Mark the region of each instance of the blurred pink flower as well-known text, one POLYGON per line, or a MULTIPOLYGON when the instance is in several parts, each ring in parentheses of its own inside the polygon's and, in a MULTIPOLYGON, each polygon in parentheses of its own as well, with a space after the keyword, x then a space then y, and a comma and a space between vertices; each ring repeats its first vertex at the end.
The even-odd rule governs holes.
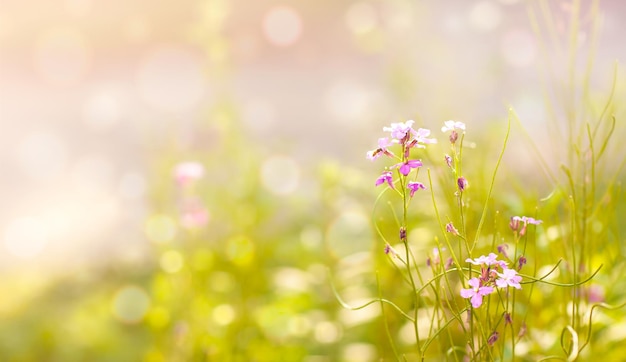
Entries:
POLYGON ((463 177, 459 177, 457 181, 457 186, 458 184, 459 191, 463 192, 469 185, 468 180, 463 177))
POLYGON ((368 151, 366 156, 368 159, 373 161, 379 157, 383 154, 387 155, 388 156, 393 157, 393 153, 386 148, 392 145, 393 145, 393 141, 389 140, 389 138, 385 137, 383 138, 379 138, 378 141, 378 148, 374 150, 368 151))
POLYGON ((410 197, 413 197, 416 191, 417 191, 420 189, 426 189, 426 188, 424 184, 419 182, 415 182, 411 181, 412 182, 408 182, 407 187, 410 191, 410 197))
POLYGON ((393 181, 393 177, 391 172, 389 171, 385 171, 376 181, 375 186, 378 186, 386 182, 389 186, 389 187, 393 189, 394 188, 393 181))
POLYGON ((491 253, 487 256, 483 255, 475 259, 473 259, 467 258, 465 261, 470 263, 474 265, 484 265, 488 266, 500 263, 497 260, 497 256, 495 253, 491 253))
POLYGON ((452 222, 450 222, 445 226, 446 232, 452 233, 454 235, 459 235, 458 231, 454 226, 452 222))
POLYGON ((192 229, 193 228, 197 228, 205 226, 209 220, 209 213, 207 209, 199 202, 192 202, 186 205, 181 213, 180 220, 183 227, 192 229))
POLYGON ((418 168, 422 166, 423 165, 421 161, 419 160, 408 160, 404 162, 394 165, 394 167, 399 167, 399 172, 405 176, 406 176, 410 173, 411 169, 418 168))
POLYGON ((197 162, 190 161, 188 162, 179 163, 174 169, 174 177, 179 186, 184 187, 201 178, 204 176, 204 166, 197 162))
POLYGON ((407 139, 409 134, 413 134, 417 132, 412 128, 414 122, 413 120, 409 120, 405 122, 393 123, 392 122, 390 127, 383 127, 383 131, 391 133, 391 137, 400 141, 407 139))
POLYGON ((516 271, 513 269, 504 268, 502 272, 497 274, 500 278, 496 280, 496 285, 501 288, 504 288, 510 286, 514 287, 517 289, 521 289, 521 285, 519 283, 522 279, 522 277, 518 275, 516 271))
POLYGON ((462 122, 450 120, 444 122, 444 125, 441 129, 442 132, 452 131, 458 129, 463 130, 463 132, 466 128, 465 124, 462 122))
POLYGON ((490 294, 494 291, 493 287, 481 286, 481 281, 477 278, 472 278, 467 283, 472 287, 468 289, 461 289, 460 295, 464 298, 471 298, 471 303, 474 308, 480 307, 482 303, 483 296, 490 294))

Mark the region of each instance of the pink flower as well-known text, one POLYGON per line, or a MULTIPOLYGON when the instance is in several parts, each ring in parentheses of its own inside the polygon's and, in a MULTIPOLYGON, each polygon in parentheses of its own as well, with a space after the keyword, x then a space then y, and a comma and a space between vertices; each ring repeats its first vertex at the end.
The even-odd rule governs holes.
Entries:
POLYGON ((386 254, 394 258, 398 258, 399 256, 397 252, 391 245, 387 243, 385 246, 384 250, 385 254, 386 254))
POLYGON ((410 191, 410 197, 413 197, 416 191, 417 191, 420 189, 426 189, 425 185, 419 182, 414 182, 410 181, 412 182, 408 182, 407 187, 410 191))
POLYGON ((393 153, 386 148, 394 144, 393 143, 393 142, 386 137, 382 138, 378 138, 378 148, 374 150, 368 151, 366 156, 368 159, 373 161, 379 157, 383 154, 387 155, 388 156, 393 157, 393 153))
POLYGON ((444 122, 444 125, 441 129, 442 132, 452 131, 458 129, 463 130, 463 132, 466 128, 465 124, 462 122, 450 120, 444 122))
POLYGON ((388 171, 385 171, 376 181, 375 186, 378 186, 386 182, 392 189, 394 188, 393 181, 392 172, 388 171))
POLYGON ((537 220, 531 217, 522 216, 522 217, 517 216, 513 216, 511 219, 513 223, 513 221, 522 222, 526 225, 527 224, 531 224, 538 225, 542 224, 543 221, 541 220, 537 220))
POLYGON ((174 177, 177 183, 182 187, 189 186, 192 182, 201 178, 204 176, 204 169, 203 165, 197 162, 184 162, 178 164, 174 169, 174 177))
POLYGON ((489 346, 493 346, 498 339, 499 335, 500 334, 496 331, 494 331, 490 336, 488 339, 488 344, 489 346))
POLYGON ((508 245, 506 244, 500 244, 502 245, 498 245, 497 248, 498 252, 503 255, 503 256, 508 258, 508 255, 506 250, 508 249, 508 245))
POLYGON ((488 266, 496 264, 500 265, 500 261, 497 261, 497 256, 495 253, 491 253, 487 256, 481 256, 475 259, 473 259, 467 258, 465 261, 470 263, 474 265, 484 265, 488 266))
POLYGON ((459 190, 459 191, 463 192, 469 185, 467 180, 463 177, 459 177, 461 178, 458 178, 457 183, 459 190))
POLYGON ((196 209, 185 210, 181 216, 181 223, 184 227, 188 228, 192 228, 201 227, 207 224, 209 219, 209 214, 207 210, 203 208, 194 208, 196 209))
POLYGON ((419 148, 424 148, 426 147, 422 144, 432 144, 437 143, 437 140, 433 138, 426 138, 430 135, 431 131, 427 129, 419 128, 414 134, 414 146, 415 146, 419 148))
POLYGON ((460 295, 464 298, 471 298, 471 303, 474 308, 480 307, 482 303, 483 296, 490 294, 494 291, 493 287, 481 286, 481 281, 477 278, 472 278, 467 283, 472 287, 468 289, 461 289, 460 295))
POLYGON ((399 172, 405 176, 406 176, 410 173, 411 169, 418 168, 422 166, 423 165, 421 161, 419 160, 407 160, 406 162, 400 163, 393 166, 394 167, 399 167, 399 172))
POLYGON ((510 286, 514 287, 517 289, 521 289, 521 285, 519 283, 522 279, 522 277, 518 275, 516 271, 513 269, 504 268, 502 273, 496 273, 500 278, 496 280, 496 285, 501 288, 504 288, 510 286))
POLYGON ((383 131, 391 133, 391 137, 397 140, 402 141, 408 139, 409 134, 415 133, 415 130, 413 130, 412 126, 414 122, 413 120, 409 120, 405 122, 393 123, 392 122, 390 127, 383 127, 383 131))
POLYGON ((458 231, 454 226, 452 222, 450 222, 445 226, 446 232, 452 233, 454 235, 458 235, 458 231))
POLYGON ((452 157, 446 154, 444 158, 445 158, 445 161, 448 167, 451 168, 453 167, 452 162, 453 162, 452 157))

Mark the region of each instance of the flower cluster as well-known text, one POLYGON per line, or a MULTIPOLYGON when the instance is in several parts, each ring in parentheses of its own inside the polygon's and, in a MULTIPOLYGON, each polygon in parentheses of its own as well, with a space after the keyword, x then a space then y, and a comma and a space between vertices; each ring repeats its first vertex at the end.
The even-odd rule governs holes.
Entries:
MULTIPOLYGON (((383 155, 395 159, 399 162, 389 168, 392 169, 397 169, 400 174, 405 177, 409 175, 413 169, 418 169, 423 165, 420 159, 411 159, 411 149, 416 148, 425 148, 426 144, 436 143, 436 139, 428 138, 430 134, 430 130, 421 128, 414 130, 413 125, 414 121, 409 120, 405 122, 393 123, 388 127, 384 127, 382 131, 389 132, 389 137, 379 138, 377 148, 367 152, 366 157, 373 161, 383 155), (400 145, 400 153, 398 156, 388 149, 395 145, 400 145)), ((394 189, 393 171, 385 170, 377 179, 375 183, 376 186, 386 183, 390 188, 394 189)), ((424 184, 419 182, 409 182, 405 185, 410 192, 410 197, 413 197, 418 190, 426 188, 424 184)))
POLYGON ((194 188, 195 183, 204 177, 205 173, 204 167, 201 163, 193 161, 188 161, 177 164, 174 168, 173 176, 176 183, 181 194, 180 201, 180 221, 182 226, 189 229, 201 227, 205 226, 209 220, 209 213, 200 199, 195 195, 194 188))
POLYGON ((475 259, 466 258, 466 262, 481 266, 480 277, 471 278, 468 283, 471 288, 461 289, 460 295, 464 298, 470 298, 471 303, 474 308, 479 308, 482 304, 483 297, 494 292, 496 287, 501 288, 513 287, 517 289, 521 289, 520 282, 522 278, 518 275, 516 270, 510 269, 505 261, 497 260, 497 254, 491 253, 487 256, 481 256, 475 259))
POLYGON ((527 226, 529 224, 536 225, 540 225, 542 222, 542 220, 537 220, 531 217, 523 216, 514 216, 510 218, 509 226, 514 232, 519 233, 519 236, 524 236, 526 232, 527 226))

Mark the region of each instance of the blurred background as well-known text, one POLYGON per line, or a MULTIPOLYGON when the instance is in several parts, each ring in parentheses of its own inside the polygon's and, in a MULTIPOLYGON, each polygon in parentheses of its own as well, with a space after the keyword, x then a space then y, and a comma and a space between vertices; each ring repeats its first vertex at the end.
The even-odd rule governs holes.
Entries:
MULTIPOLYGON (((0 193, 0 321, 0 354, 12 360, 189 360, 197 350, 219 359, 252 341, 270 339, 263 356, 232 360, 274 360, 268 346, 287 343, 295 361, 309 356, 373 356, 372 345, 346 339, 342 329, 371 320, 374 314, 338 324, 334 299, 324 279, 328 263, 351 262, 340 258, 371 249, 375 239, 369 225, 369 215, 376 192, 371 186, 380 169, 365 159, 365 151, 373 149, 384 125, 409 119, 437 134, 445 119, 465 121, 472 134, 469 144, 490 138, 490 129, 501 138, 510 106, 538 144, 555 142, 555 134, 546 131, 545 80, 566 81, 558 63, 566 58, 572 3, 505 0, 410 1, 404 0, 353 1, 267 0, 130 0, 0 0, 0 193), (177 163, 194 160, 204 165, 204 176, 191 186, 177 185, 173 176, 177 163), (531 18, 542 24, 541 6, 549 7, 555 32, 548 34, 549 42, 539 40, 531 18), (190 208, 202 213, 196 223, 183 221, 190 208), (300 310, 276 317, 276 311, 296 304, 300 310), (230 343, 226 353, 211 347, 216 340, 230 343), (319 347, 296 348, 312 335, 319 347), (215 334, 196 332, 203 324, 215 334)), ((591 94, 605 100, 611 86, 614 62, 625 63, 626 2, 603 0, 596 15, 588 2, 582 2, 578 52, 594 51, 591 94), (599 17, 598 37, 594 41, 593 16, 599 17)), ((508 155, 521 174, 532 173, 533 157, 526 149, 512 146, 508 155)), ((616 95, 624 95, 624 71, 616 95)), ((488 147, 498 151, 501 140, 488 147)))

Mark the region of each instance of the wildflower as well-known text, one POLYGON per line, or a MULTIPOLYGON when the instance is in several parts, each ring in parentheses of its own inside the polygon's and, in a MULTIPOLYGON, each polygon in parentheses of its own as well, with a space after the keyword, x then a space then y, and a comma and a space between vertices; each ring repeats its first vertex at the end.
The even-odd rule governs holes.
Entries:
POLYGON ((588 288, 588 301, 591 303, 600 303, 605 301, 605 292, 603 287, 599 285, 590 285, 588 288))
POLYGON ((511 230, 515 232, 519 230, 520 218, 516 216, 510 218, 509 226, 511 229, 511 230))
POLYGON ((415 146, 419 148, 425 148, 424 144, 432 144, 437 143, 437 140, 433 138, 426 138, 430 135, 431 131, 427 129, 419 128, 414 134, 414 140, 411 144, 411 147, 415 146))
POLYGON ((512 324, 512 318, 510 313, 509 312, 505 312, 504 315, 505 325, 512 324))
POLYGON ((454 260, 452 259, 454 258, 450 257, 446 260, 445 266, 444 264, 444 269, 448 270, 452 265, 454 260))
POLYGON ((496 280, 496 284, 498 287, 503 288, 510 286, 514 287, 517 289, 521 289, 521 285, 518 283, 522 280, 521 276, 517 275, 516 271, 512 269, 504 268, 502 273, 495 272, 501 278, 496 280))
POLYGON ((397 259, 399 256, 397 252, 390 244, 386 243, 384 250, 385 254, 386 254, 397 259))
POLYGON ((382 138, 378 138, 378 148, 367 152, 367 158, 372 161, 384 154, 393 158, 394 154, 386 148, 394 144, 393 143, 393 142, 386 137, 382 138))
POLYGON ((459 177, 457 181, 457 184, 460 192, 463 192, 469 185, 467 180, 463 177, 459 177))
POLYGON ((179 163, 174 169, 174 177, 177 183, 182 187, 189 186, 192 182, 201 178, 204 176, 204 169, 203 165, 197 162, 189 161, 191 162, 187 162, 179 163))
POLYGON ((494 291, 493 287, 486 286, 482 286, 480 280, 477 278, 471 278, 467 283, 472 287, 468 289, 461 289, 460 295, 464 298, 471 298, 471 303, 474 308, 480 307, 482 303, 483 296, 490 294, 494 291))
POLYGON ((493 346, 498 339, 499 335, 500 334, 496 331, 494 331, 490 336, 487 341, 489 346, 493 346))
POLYGON ((450 120, 444 122, 444 126, 441 129, 442 132, 453 131, 457 129, 463 130, 463 132, 466 128, 465 124, 462 122, 450 120))
POLYGON ((510 223, 511 229, 514 231, 518 231, 520 222, 523 223, 521 230, 519 230, 519 235, 521 236, 525 235, 527 225, 529 224, 538 225, 542 224, 543 220, 537 220, 531 217, 522 216, 522 217, 517 216, 513 216, 511 219, 510 223))
POLYGON ((408 139, 410 134, 415 134, 416 132, 412 127, 414 120, 409 120, 405 122, 391 123, 391 127, 383 127, 383 131, 391 133, 391 137, 404 143, 408 139))
POLYGON ((412 182, 408 182, 407 187, 410 191, 410 197, 413 197, 416 191, 420 189, 426 189, 426 188, 424 184, 419 182, 415 182, 411 181, 412 182))
POLYGON ((500 244, 502 245, 498 245, 497 248, 498 252, 503 255, 503 256, 508 258, 508 256, 506 250, 508 249, 508 245, 506 244, 500 244))
POLYGON ((484 265, 488 266, 496 264, 500 264, 499 263, 496 259, 497 259, 497 255, 495 253, 491 253, 487 256, 481 256, 475 259, 473 259, 467 258, 465 261, 470 263, 474 265, 484 265))
POLYGON ((458 138, 458 134, 456 130, 456 129, 465 130, 465 124, 461 122, 457 122, 453 121, 450 120, 445 122, 443 127, 441 128, 442 132, 451 131, 449 138, 449 140, 451 144, 455 144, 458 138))
MULTIPOLYGON (((440 262, 440 256, 439 249, 437 248, 433 248, 433 256, 432 261, 430 257, 428 257, 426 262, 427 266, 436 265, 438 265, 440 262)), ((445 250, 445 247, 444 249, 441 250, 445 250)))
POLYGON ((444 158, 446 163, 449 168, 452 168, 452 157, 446 154, 444 158))
POLYGON ((527 262, 527 260, 525 256, 521 255, 518 260, 518 272, 527 262))
POLYGON ((394 188, 393 183, 393 181, 392 172, 388 171, 385 171, 376 181, 375 186, 381 185, 382 184, 386 182, 389 186, 389 187, 393 189, 394 188))
POLYGON ((407 231, 405 227, 403 225, 401 228, 400 226, 399 234, 400 240, 404 242, 407 238, 407 231))
POLYGON ((209 219, 209 213, 202 203, 196 200, 193 200, 184 205, 180 217, 180 221, 183 226, 190 229, 204 226, 208 223, 209 219))
POLYGON ((458 231, 454 226, 452 222, 450 222, 445 226, 446 232, 452 233, 454 235, 459 235, 458 231))
POLYGON ((411 169, 420 167, 424 164, 419 160, 407 160, 407 161, 395 165, 394 167, 399 167, 399 172, 405 176, 406 176, 410 173, 411 169))

